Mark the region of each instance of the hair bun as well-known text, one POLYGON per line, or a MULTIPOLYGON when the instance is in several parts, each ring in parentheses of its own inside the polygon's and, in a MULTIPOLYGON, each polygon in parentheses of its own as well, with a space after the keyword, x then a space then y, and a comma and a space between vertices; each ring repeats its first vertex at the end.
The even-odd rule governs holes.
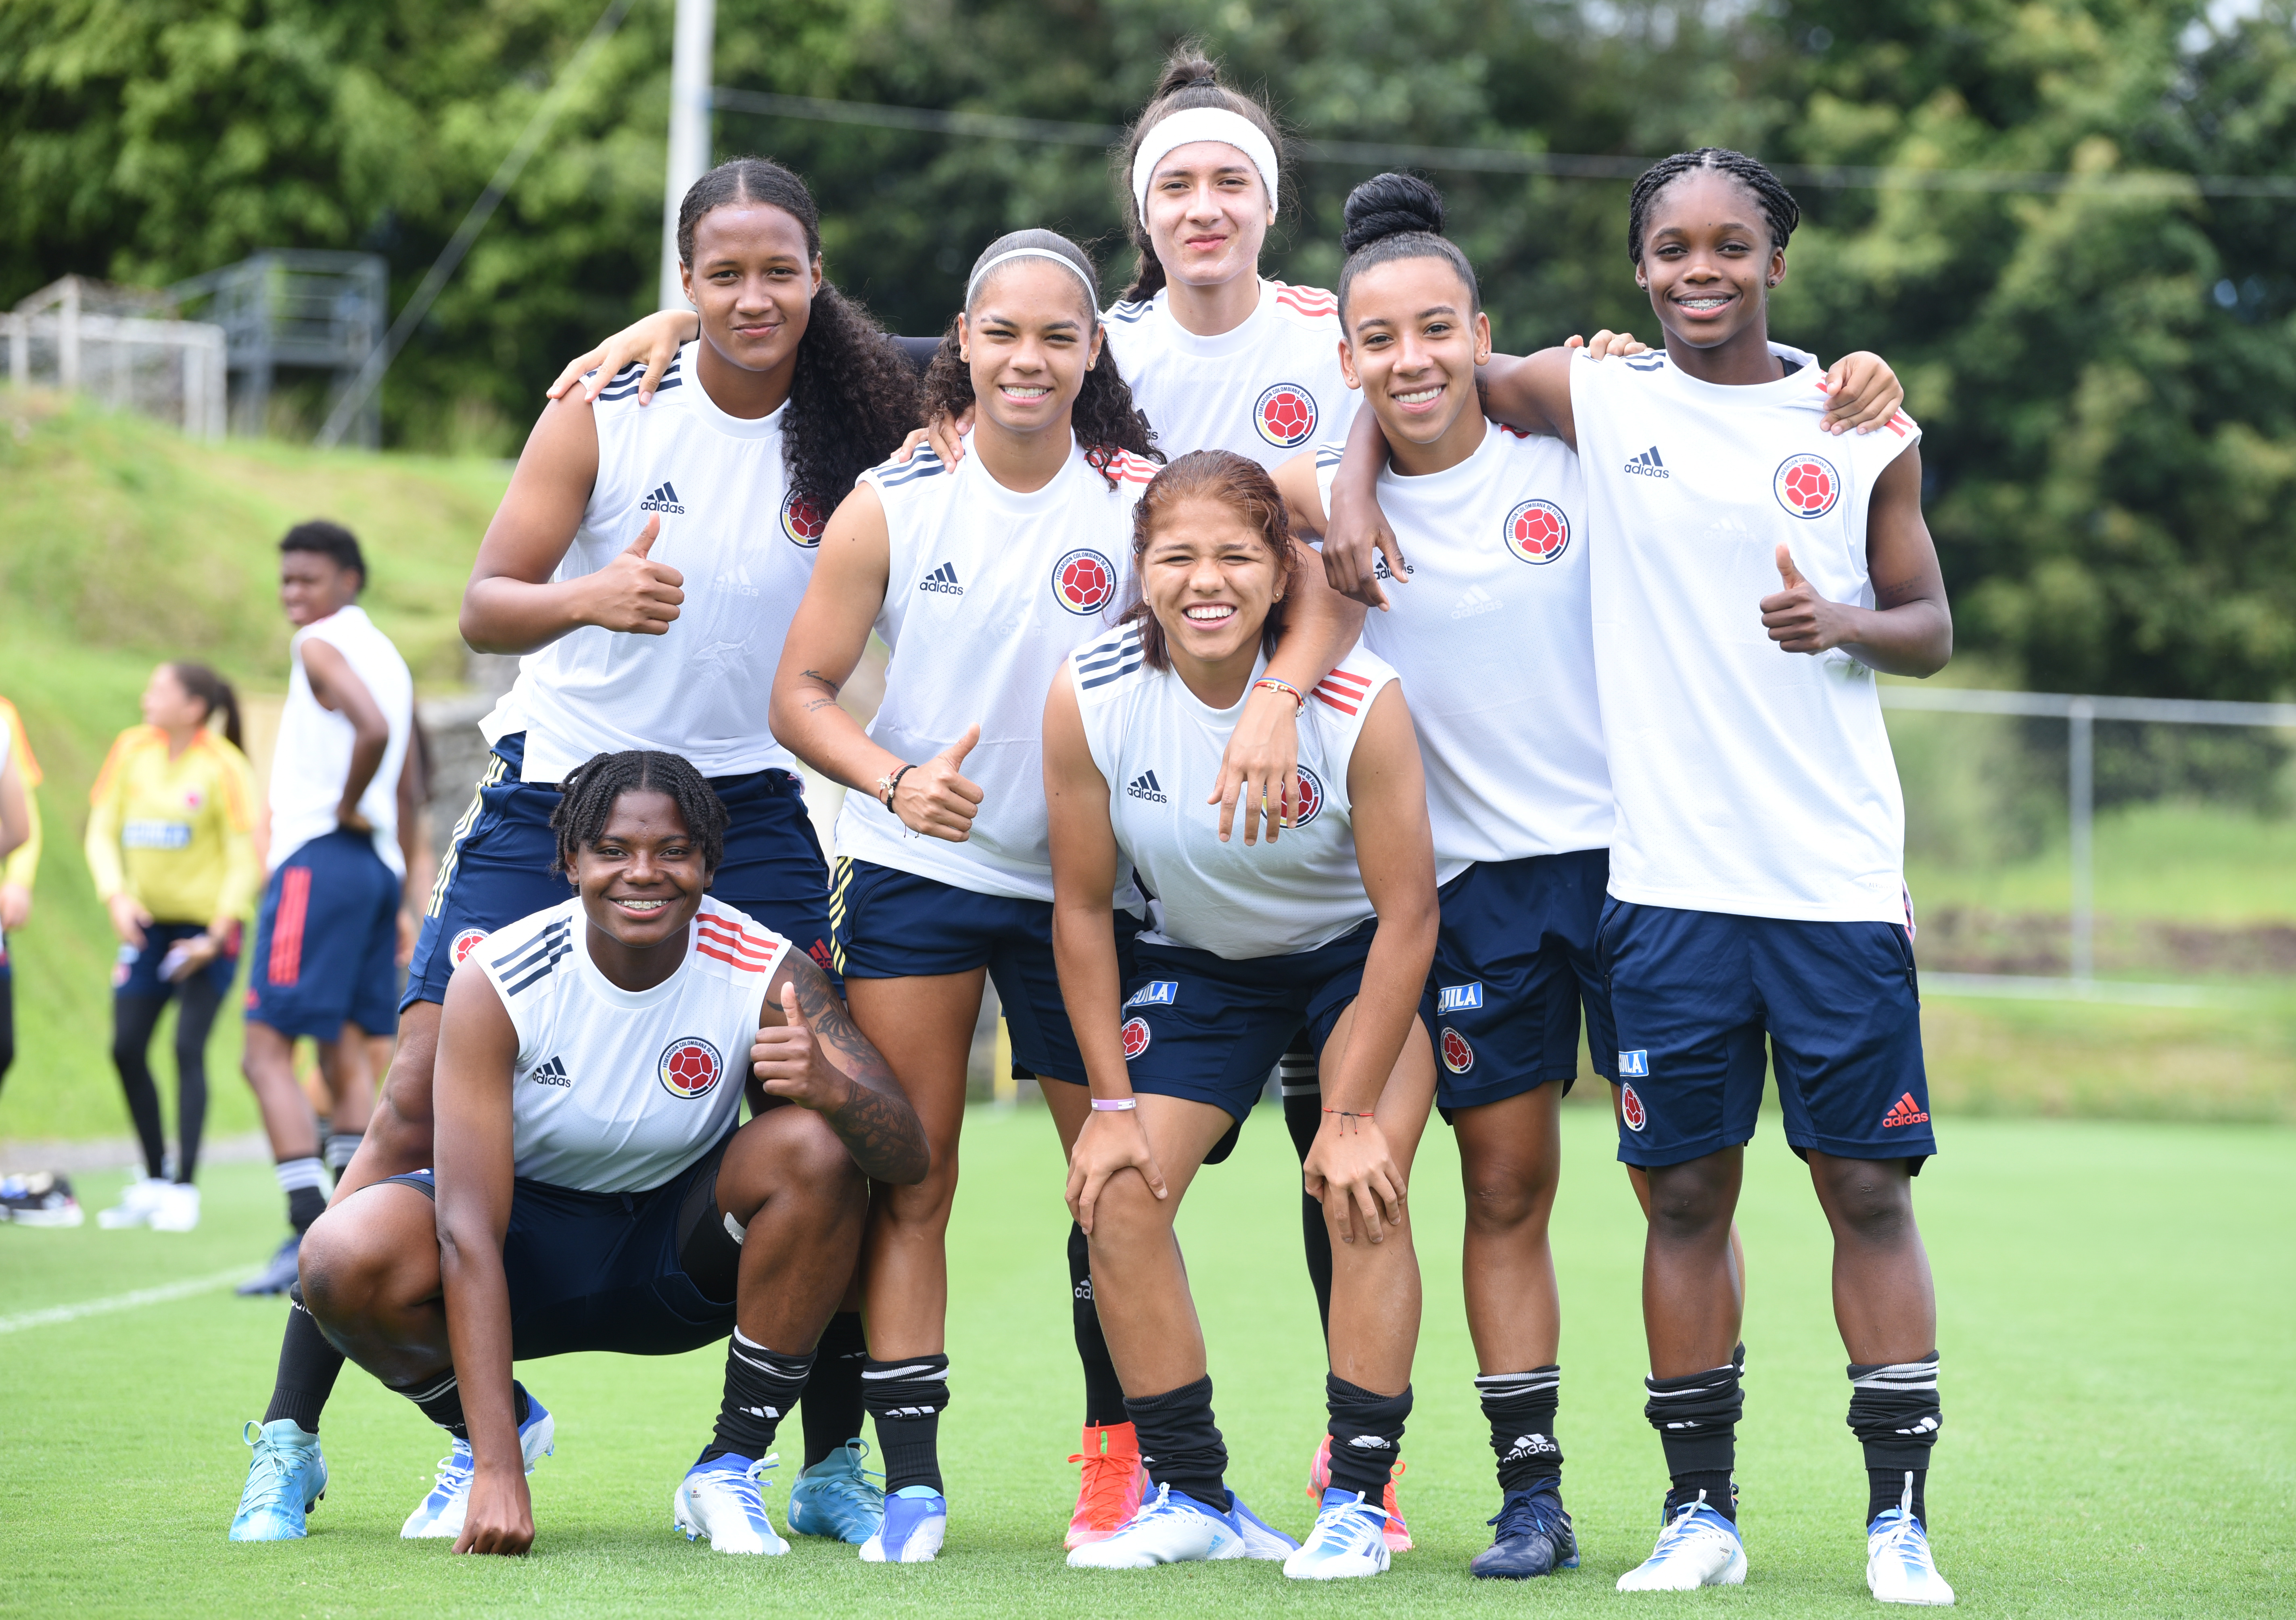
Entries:
POLYGON ((1359 184, 1349 195, 1344 205, 1344 225, 1341 242, 1342 251, 1350 255, 1385 237, 1406 233, 1442 233, 1445 210, 1440 194, 1429 182, 1414 176, 1389 171, 1359 184))
POLYGON ((1218 65, 1191 44, 1184 42, 1168 59, 1151 101, 1158 100, 1182 90, 1201 87, 1219 87, 1218 65))

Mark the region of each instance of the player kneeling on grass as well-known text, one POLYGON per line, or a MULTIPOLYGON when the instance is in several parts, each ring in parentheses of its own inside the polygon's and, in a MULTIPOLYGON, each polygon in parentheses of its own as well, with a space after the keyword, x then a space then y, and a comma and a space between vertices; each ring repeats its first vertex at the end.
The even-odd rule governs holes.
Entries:
POLYGON ((1070 1552, 1071 1567, 1122 1568, 1228 1558, 1283 1559, 1285 1575, 1310 1579, 1375 1575, 1389 1567, 1382 1501, 1407 1415, 1422 1290, 1405 1204, 1406 1177, 1433 1096, 1432 1050, 1415 1016, 1435 943, 1437 899, 1424 783, 1409 714, 1390 667, 1357 647, 1318 686, 1299 727, 1300 798, 1258 849, 1220 839, 1218 806, 1203 797, 1280 626, 1283 598, 1302 560, 1273 480, 1254 462, 1223 450, 1184 455, 1155 477, 1135 511, 1135 601, 1120 630, 1074 653, 1053 686, 1045 716, 1046 779, 1055 889, 1054 935, 1063 996, 1086 1062, 1094 1109, 1071 1151, 1067 1198, 1089 1241, 1093 1291, 1154 1492, 1113 1535, 1070 1552), (1305 1546, 1263 1525, 1227 1489, 1204 1350, 1172 1221, 1205 1155, 1250 1111, 1273 1064, 1304 1025, 1321 1051, 1324 1118, 1304 1169, 1336 1241, 1330 1339, 1331 1483, 1305 1546), (1131 976, 1120 979, 1111 901, 1126 863, 1154 897, 1131 976))
POLYGON ((732 1335, 718 1428, 673 1498, 676 1526, 726 1552, 784 1552, 758 1494, 778 1420, 794 1404, 858 1256, 870 1181, 915 1182, 929 1162, 919 1121, 879 1055, 857 1032, 817 967, 786 939, 705 895, 722 852, 725 810, 698 770, 674 754, 631 752, 595 757, 570 781, 553 820, 560 860, 578 896, 497 931, 456 970, 446 994, 436 1074, 437 1166, 350 1195, 314 1225, 302 1251, 308 1306, 328 1339, 455 1437, 433 1491, 406 1523, 406 1537, 454 1537, 456 1551, 524 1552, 535 1536, 525 1476, 552 1447, 551 1414, 512 1379, 512 1361, 586 1350, 669 1355, 732 1335), (754 1076, 751 1121, 736 1128, 742 1090, 727 1075, 746 1051, 754 1076))

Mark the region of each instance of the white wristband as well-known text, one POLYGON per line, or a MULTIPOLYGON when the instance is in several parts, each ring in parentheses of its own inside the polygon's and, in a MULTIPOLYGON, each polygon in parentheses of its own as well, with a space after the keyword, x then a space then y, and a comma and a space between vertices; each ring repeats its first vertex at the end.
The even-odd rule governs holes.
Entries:
POLYGON ((1136 1098, 1127 1097, 1119 1099, 1093 1098, 1090 1104, 1094 1110, 1110 1112, 1137 1109, 1136 1098))

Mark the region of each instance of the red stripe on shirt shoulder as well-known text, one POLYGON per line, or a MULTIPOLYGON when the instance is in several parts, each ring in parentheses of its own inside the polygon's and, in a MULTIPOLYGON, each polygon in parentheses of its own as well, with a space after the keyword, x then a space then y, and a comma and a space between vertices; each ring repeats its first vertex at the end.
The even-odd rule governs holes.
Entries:
POLYGON ((1313 696, 1328 706, 1351 716, 1357 713, 1364 695, 1362 691, 1344 687, 1334 688, 1325 684, 1320 684, 1313 690, 1313 696))
POLYGON ((1341 667, 1335 667, 1324 678, 1327 681, 1336 681, 1350 684, 1357 689, 1353 695, 1359 696, 1372 685, 1371 677, 1355 673, 1341 667))
POLYGON ((758 965, 742 960, 728 953, 713 948, 709 943, 702 942, 696 945, 696 953, 711 958, 748 971, 755 972, 763 970, 758 965))

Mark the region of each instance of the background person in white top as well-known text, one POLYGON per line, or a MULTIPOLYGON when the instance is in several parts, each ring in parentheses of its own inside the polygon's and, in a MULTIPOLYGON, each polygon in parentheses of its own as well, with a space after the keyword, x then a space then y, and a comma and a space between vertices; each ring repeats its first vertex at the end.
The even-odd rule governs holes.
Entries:
POLYGON ((724 853, 725 809, 694 766, 663 752, 601 755, 575 772, 554 818, 562 868, 578 895, 498 931, 464 961, 448 991, 437 1060, 438 1166, 348 1195, 315 1230, 307 1261, 309 1309, 335 1343, 455 1436, 434 1490, 408 1519, 403 1536, 453 1538, 458 1551, 523 1553, 535 1537, 525 1475, 552 1446, 553 1417, 512 1378, 512 1362, 583 1350, 675 1354, 732 1335, 716 1433, 673 1496, 676 1527, 729 1552, 785 1552, 758 1494, 778 1421, 801 1392, 820 1333, 846 1289, 860 1241, 870 1181, 911 1181, 926 1167, 923 1133, 889 1069, 850 1024, 825 977, 791 942, 704 893, 724 853), (737 1131, 746 1058, 753 1119, 737 1131))
POLYGON ((366 1125, 374 1094, 365 1036, 390 1035, 397 1026, 398 953, 402 924, 409 934, 423 874, 412 867, 421 809, 409 745, 414 720, 412 677, 401 656, 356 602, 367 572, 357 538, 338 524, 312 520, 291 528, 281 543, 281 603, 297 631, 291 642, 291 678, 275 746, 269 794, 268 882, 260 904, 248 980, 242 1070, 258 1101, 294 1231, 245 1292, 283 1292, 294 1283, 296 1244, 326 1205, 316 1121, 291 1068, 294 1040, 313 1037, 335 1102, 330 1146, 340 1171, 366 1125))
POLYGON ((1202 1158, 1252 1107, 1272 1061, 1304 1022, 1324 1055, 1323 1125, 1305 1174, 1338 1239, 1327 1384, 1332 1472, 1309 1541, 1286 1557, 1285 1574, 1308 1579, 1374 1575, 1389 1567, 1380 1500, 1400 1451, 1421 1293, 1406 1199, 1408 1171, 1432 1096, 1432 1058, 1416 1015, 1438 920, 1424 784, 1404 696, 1387 665, 1357 649, 1339 661, 1307 712, 1299 755, 1302 794, 1282 841, 1255 852, 1228 844, 1187 784, 1208 773, 1266 660, 1274 619, 1303 568, 1272 479, 1246 458, 1210 450, 1181 457, 1152 482, 1135 520, 1135 597, 1123 630, 1076 653, 1054 683, 1045 710, 1045 793, 1051 810, 1061 983, 1086 1058, 1093 1109, 1071 1150, 1068 1199, 1091 1240, 1095 1294, 1157 1493, 1115 1536, 1072 1550, 1073 1567, 1134 1567, 1210 1558, 1282 1556, 1286 1549, 1225 1487, 1226 1450, 1212 1416, 1210 1379, 1171 1222, 1202 1158), (1156 897, 1128 971, 1114 924, 1114 898, 1132 869, 1156 897))
MULTIPOLYGON (((1052 882, 1042 799, 1040 693, 1068 651, 1106 625, 1128 573, 1132 504, 1153 471, 1151 438, 1103 346, 1089 258, 1056 233, 1029 230, 998 239, 976 261, 965 303, 926 381, 927 406, 955 416, 977 405, 972 454, 952 470, 928 450, 873 470, 832 519, 811 588, 792 627, 774 697, 774 730, 810 765, 854 789, 840 814, 832 908, 836 948, 857 1020, 901 1075, 935 1144, 933 1175, 876 1200, 868 1251, 869 1392, 887 1471, 886 1553, 897 1557, 915 1526, 946 1513, 935 1446, 939 1412, 946 1403, 944 1231, 955 1188, 966 1062, 985 973, 995 975, 1018 1064, 1032 1074, 1081 1082, 1084 1068, 1062 1005, 1049 945, 1052 882), (866 734, 835 702, 874 627, 892 650, 883 700, 866 734)), ((1330 666, 1343 610, 1326 591, 1313 599, 1326 622, 1305 624, 1287 647, 1295 688, 1330 666)), ((1239 784, 1232 773, 1201 788, 1229 816, 1241 785, 1249 838, 1267 780, 1239 784)), ((1081 1121, 1051 1087, 1064 1141, 1081 1121)))

